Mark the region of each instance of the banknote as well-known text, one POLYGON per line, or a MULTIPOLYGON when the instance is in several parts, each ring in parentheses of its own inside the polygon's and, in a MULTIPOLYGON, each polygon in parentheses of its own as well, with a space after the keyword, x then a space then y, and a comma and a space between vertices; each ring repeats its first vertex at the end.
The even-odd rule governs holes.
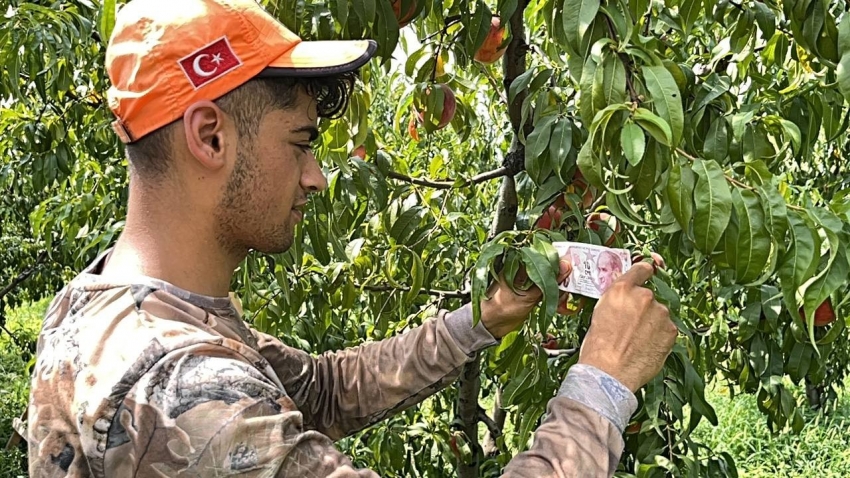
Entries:
POLYGON ((568 256, 572 265, 572 272, 568 279, 558 285, 561 290, 593 298, 600 298, 616 279, 631 268, 631 253, 625 249, 617 249, 594 245, 574 242, 552 242, 560 257, 568 256))

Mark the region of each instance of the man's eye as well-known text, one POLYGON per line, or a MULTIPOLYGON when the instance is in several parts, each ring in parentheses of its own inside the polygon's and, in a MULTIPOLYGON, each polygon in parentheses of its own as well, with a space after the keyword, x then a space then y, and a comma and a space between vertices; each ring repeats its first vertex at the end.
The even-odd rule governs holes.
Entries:
POLYGON ((313 145, 308 143, 309 144, 299 144, 297 145, 300 149, 306 153, 312 153, 313 151, 313 145))

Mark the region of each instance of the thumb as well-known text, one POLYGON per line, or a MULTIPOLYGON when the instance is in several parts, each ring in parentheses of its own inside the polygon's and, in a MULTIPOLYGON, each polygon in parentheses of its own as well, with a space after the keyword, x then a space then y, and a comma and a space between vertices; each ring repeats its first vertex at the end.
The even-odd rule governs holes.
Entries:
POLYGON ((562 257, 559 262, 558 283, 561 283, 569 277, 572 271, 572 265, 568 258, 562 257))

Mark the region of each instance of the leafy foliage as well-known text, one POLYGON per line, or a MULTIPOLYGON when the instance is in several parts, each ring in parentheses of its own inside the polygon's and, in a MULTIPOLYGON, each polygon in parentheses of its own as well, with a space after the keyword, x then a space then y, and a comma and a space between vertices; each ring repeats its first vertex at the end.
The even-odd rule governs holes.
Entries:
MULTIPOLYGON (((716 413, 704 396, 705 378, 728 381, 732 390, 754 395, 770 429, 801 429, 803 404, 786 386, 784 379, 825 387, 842 383, 850 363, 847 341, 850 210, 847 163, 850 84, 850 24, 841 1, 799 0, 786 2, 677 0, 509 0, 468 2, 420 0, 268 1, 270 11, 306 39, 375 37, 380 57, 362 70, 362 81, 344 118, 323 122, 317 156, 324 158, 330 189, 314 199, 294 247, 284 255, 249 255, 233 280, 254 325, 314 354, 392 336, 418 324, 437 309, 457 307, 467 298, 479 299, 497 271, 514 278, 522 265, 544 292, 543 304, 528 325, 482 355, 481 400, 499 395, 513 433, 501 435, 485 457, 453 418, 458 391, 451 387, 420 406, 343 441, 344 448, 359 462, 388 475, 425 476, 444 474, 478 456, 481 475, 496 475, 512 455, 526 448, 547 402, 576 356, 567 352, 550 358, 538 344, 551 332, 565 350, 577 347, 588 327, 594 302, 586 300, 573 316, 556 315, 551 241, 565 239, 627 247, 639 253, 661 252, 669 270, 651 284, 681 330, 680 340, 660 376, 638 393, 640 408, 633 418, 640 430, 627 435, 621 466, 623 476, 736 476, 731 457, 698 444, 691 433, 704 419, 716 425, 716 413), (503 70, 471 60, 486 38, 492 14, 501 16, 511 38, 503 70), (504 205, 517 207, 516 227, 495 237, 488 225, 504 205), (620 233, 588 228, 587 214, 605 210, 623 225, 620 233), (554 201, 564 210, 550 231, 534 230, 537 216, 554 201), (516 171, 516 204, 506 204, 494 180, 516 171), (458 101, 448 129, 440 129, 446 93, 433 83, 448 85, 458 101), (827 327, 814 327, 815 310, 829 298, 838 319, 827 327), (514 78, 505 76, 520 50, 529 54, 514 78), (351 155, 364 144, 365 158, 351 155)), ((121 147, 108 128, 109 115, 102 96, 108 83, 102 68, 105 41, 114 21, 115 3, 85 1, 13 2, 0 22, 0 57, 6 74, 0 79, 1 181, 7 191, 0 206, 4 228, 0 248, 4 278, 26 270, 44 250, 48 258, 6 301, 10 304, 49 294, 118 236, 125 212, 126 176, 121 147)))

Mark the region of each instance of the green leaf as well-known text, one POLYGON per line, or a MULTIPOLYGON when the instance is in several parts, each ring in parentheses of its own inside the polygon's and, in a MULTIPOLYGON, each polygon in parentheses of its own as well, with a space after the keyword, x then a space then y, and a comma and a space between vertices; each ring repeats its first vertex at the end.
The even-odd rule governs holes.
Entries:
POLYGON ((773 145, 769 142, 766 131, 761 127, 752 124, 746 126, 741 146, 744 159, 744 161, 748 163, 762 159, 769 160, 773 158, 776 153, 773 145))
POLYGON ((709 129, 708 135, 706 137, 703 150, 706 159, 710 159, 722 163, 727 159, 729 152, 728 124, 724 116, 720 116, 713 121, 709 129))
POLYGON ((667 163, 663 159, 660 151, 662 148, 666 149, 655 141, 651 141, 647 146, 643 160, 635 167, 630 167, 628 173, 630 182, 634 185, 633 194, 634 200, 638 203, 642 203, 647 200, 652 193, 656 189, 656 185, 662 165, 667 163))
POLYGON ((105 46, 109 41, 115 24, 116 16, 116 0, 103 0, 103 2, 100 13, 100 19, 98 23, 98 27, 101 40, 105 46))
POLYGON ((794 123, 785 119, 780 119, 780 122, 786 135, 790 137, 791 143, 793 144, 795 152, 799 151, 802 143, 802 139, 801 132, 798 126, 794 123))
POLYGON ((526 141, 525 152, 525 165, 526 171, 531 179, 538 185, 542 183, 548 173, 546 157, 544 154, 549 148, 550 138, 552 133, 553 125, 557 119, 557 115, 542 117, 535 126, 533 131, 528 137, 526 141))
POLYGON ((467 51, 470 52, 470 56, 479 49, 486 39, 491 25, 492 16, 492 12, 486 3, 482 0, 478 0, 476 6, 476 10, 471 19, 471 23, 466 25, 468 29, 467 38, 467 51))
POLYGON ((420 257, 415 251, 408 250, 412 258, 413 263, 412 266, 410 288, 405 294, 404 303, 412 305, 419 294, 424 282, 424 266, 420 257))
POLYGON ((838 32, 838 46, 839 52, 842 56, 850 51, 850 15, 844 14, 842 20, 839 25, 838 32))
POLYGON ((571 47, 575 50, 579 51, 584 37, 590 25, 596 17, 600 7, 600 0, 565 0, 562 19, 564 31, 571 47))
POLYGON ((572 178, 562 176, 567 172, 565 167, 568 156, 572 148, 573 131, 571 122, 564 118, 560 118, 553 128, 550 143, 550 148, 549 155, 555 171, 561 181, 566 185, 572 178))
POLYGON ((596 69, 595 74, 593 92, 593 103, 597 111, 611 105, 625 102, 626 77, 625 68, 622 62, 616 54, 612 53, 604 54, 601 68, 596 69))
POLYGON ((399 31, 398 24, 391 5, 389 1, 385 0, 377 0, 380 9, 380 13, 375 22, 375 26, 374 30, 379 43, 377 55, 383 58, 389 58, 395 50, 399 40, 399 31))
POLYGON ((519 92, 525 89, 531 82, 535 72, 537 70, 533 68, 530 68, 524 72, 513 80, 510 85, 509 90, 509 101, 513 102, 519 92))
POLYGON ((773 238, 779 246, 784 246, 786 233, 788 229, 788 219, 786 203, 776 188, 768 185, 759 188, 758 191, 763 197, 762 203, 764 207, 767 226, 770 233, 773 238))
POLYGON ((848 261, 846 250, 842 250, 834 253, 835 257, 831 264, 822 273, 822 274, 807 287, 804 296, 804 310, 807 316, 807 323, 811 324, 810 331, 811 340, 815 340, 811 334, 814 323, 813 323, 816 310, 828 297, 840 287, 845 284, 850 276, 850 265, 848 261))
POLYGON ((714 409, 706 400, 704 394, 705 384, 702 378, 697 372, 688 357, 687 352, 682 346, 676 345, 676 355, 680 360, 683 366, 685 373, 684 381, 685 389, 690 395, 690 404, 693 410, 708 419, 712 425, 717 426, 718 422, 714 409))
POLYGON ((505 251, 505 246, 500 242, 495 240, 486 244, 483 248, 475 264, 472 285, 472 294, 473 324, 476 326, 481 317, 481 301, 485 299, 486 291, 490 284, 490 274, 491 266, 495 258, 501 255, 505 251))
POLYGON ((390 236, 399 244, 405 243, 407 239, 420 224, 422 215, 425 210, 421 207, 417 206, 407 210, 400 214, 394 223, 390 231, 390 236))
POLYGON ((306 228, 310 239, 310 243, 314 257, 323 265, 329 265, 331 258, 328 248, 328 241, 326 238, 326 234, 323 233, 318 217, 313 217, 307 221, 306 228))
POLYGON ((646 145, 646 141, 644 131, 639 126, 632 122, 628 122, 621 131, 621 143, 624 154, 631 165, 634 166, 638 165, 644 156, 646 145))
POLYGON ((550 258, 538 248, 531 248, 523 248, 521 251, 523 264, 524 264, 530 280, 536 284, 543 294, 543 306, 544 314, 549 317, 554 315, 557 308, 559 292, 556 275, 550 262, 550 258))
POLYGON ((738 239, 736 243, 736 259, 735 268, 737 281, 745 285, 757 279, 761 274, 767 263, 771 248, 770 238, 765 227, 764 214, 757 194, 748 190, 741 191, 734 187, 732 194, 732 200, 738 220, 738 239))
POLYGON ((582 69, 582 76, 580 82, 580 88, 581 94, 579 98, 579 109, 582 119, 585 124, 591 124, 597 112, 600 108, 595 103, 595 98, 602 98, 601 92, 595 92, 596 87, 601 89, 601 82, 595 81, 597 68, 600 68, 596 61, 592 57, 588 57, 582 69))
POLYGON ((638 108, 633 115, 634 120, 648 132, 658 142, 666 146, 671 146, 672 138, 672 133, 670 127, 667 122, 647 109, 642 108, 638 108))
POLYGON ((679 8, 679 17, 682 23, 682 27, 686 36, 690 35, 691 30, 695 22, 699 19, 701 13, 703 1, 701 0, 684 0, 679 8))
POLYGON ((795 342, 794 346, 789 356, 786 367, 787 372, 795 383, 803 379, 809 370, 811 363, 812 355, 814 351, 811 345, 799 342, 795 342))
POLYGON ((538 73, 534 78, 529 87, 529 94, 533 93, 537 91, 545 84, 550 80, 553 73, 553 70, 549 68, 545 68, 538 73))
POLYGON ((776 26, 776 17, 774 13, 767 4, 757 1, 752 4, 755 11, 756 21, 762 33, 762 37, 764 40, 768 40, 772 38, 775 32, 776 26))
POLYGON ((799 288, 814 272, 815 261, 816 257, 815 252, 820 249, 820 238, 815 234, 801 215, 794 211, 788 210, 788 220, 789 226, 788 231, 790 243, 781 260, 778 270, 778 274, 787 306, 793 317, 798 317, 796 292, 799 288))
POLYGON ((694 237, 696 247, 704 253, 709 254, 713 252, 728 224, 731 217, 732 205, 732 197, 723 172, 718 163, 712 160, 702 160, 698 159, 694 162, 693 169, 697 176, 697 181, 694 193, 696 207, 694 217, 694 237))
POLYGON ((694 203, 695 177, 693 170, 688 166, 683 167, 675 161, 669 175, 666 189, 668 200, 674 215, 677 221, 684 231, 688 231, 693 214, 694 203))
POLYGON ((790 240, 790 244, 786 252, 783 256, 783 260, 779 270, 780 278, 784 276, 787 278, 783 287, 787 284, 796 290, 815 273, 816 266, 821 243, 820 238, 810 225, 796 212, 788 210, 788 216, 790 240))
POLYGON ((674 78, 664 66, 646 66, 642 67, 647 88, 650 93, 653 104, 660 117, 667 122, 671 130, 671 139, 672 145, 678 145, 682 138, 684 127, 684 115, 682 106, 681 95, 674 78))
POLYGON ((602 177, 601 163, 593 151, 592 144, 592 137, 585 142, 580 151, 577 158, 577 166, 589 184, 600 190, 604 190, 605 186, 602 177))

